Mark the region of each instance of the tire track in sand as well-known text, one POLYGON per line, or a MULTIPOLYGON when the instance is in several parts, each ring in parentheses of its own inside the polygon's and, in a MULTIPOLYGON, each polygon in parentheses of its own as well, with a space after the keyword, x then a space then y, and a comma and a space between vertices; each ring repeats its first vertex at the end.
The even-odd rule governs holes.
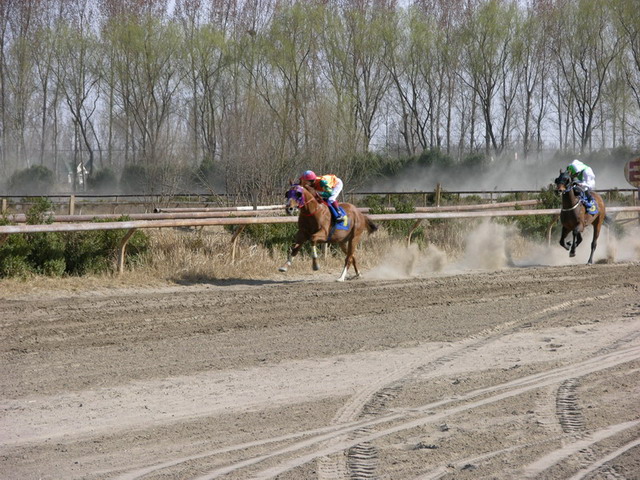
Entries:
MULTIPOLYGON (((363 414, 376 416, 384 411, 386 403, 395 396, 402 387, 403 379, 418 369, 423 372, 436 370, 446 364, 465 355, 472 354, 481 348, 505 335, 520 329, 523 325, 542 319, 549 314, 564 310, 585 302, 602 300, 614 294, 607 294, 598 296, 565 301, 532 313, 527 317, 505 323, 480 332, 472 336, 449 353, 434 360, 425 362, 424 358, 419 358, 357 393, 342 408, 332 420, 332 425, 353 421, 363 414)), ((368 443, 350 448, 347 455, 337 454, 331 457, 323 457, 317 460, 318 480, 338 480, 348 478, 363 479, 374 478, 378 456, 374 447, 368 443)), ((332 442, 337 443, 368 435, 368 431, 364 429, 353 434, 346 439, 335 438, 332 442)), ((328 449, 332 446, 327 444, 328 449)))
MULTIPOLYGON (((523 394, 533 390, 560 383, 570 378, 586 375, 640 359, 640 345, 623 350, 594 357, 587 360, 521 378, 505 383, 476 390, 452 399, 442 400, 407 410, 394 412, 375 419, 361 422, 356 425, 343 425, 332 430, 299 432, 290 436, 291 441, 288 445, 275 447, 267 453, 228 464, 200 476, 198 480, 213 479, 229 473, 241 471, 267 461, 276 462, 276 465, 251 475, 248 471, 243 476, 248 478, 263 479, 271 478, 321 457, 340 452, 363 442, 372 442, 379 438, 416 427, 440 422, 450 416, 523 394), (357 429, 379 427, 381 429, 358 439, 337 441, 357 429), (329 440, 335 441, 330 447, 325 446, 329 440)), ((197 458, 193 456, 139 470, 122 475, 118 480, 133 480, 141 478, 146 475, 197 458)), ((254 446, 264 446, 284 438, 269 439, 253 442, 254 446)), ((224 452, 246 450, 246 444, 225 448, 224 452)), ((215 451, 196 456, 202 458, 214 456, 221 451, 215 451)))
MULTIPOLYGON (((533 375, 492 387, 488 387, 471 392, 456 399, 440 401, 407 411, 404 416, 382 430, 370 434, 361 439, 360 442, 372 442, 379 438, 427 424, 439 422, 452 415, 471 410, 540 388, 560 382, 577 375, 582 376, 640 359, 640 345, 619 352, 591 358, 583 362, 533 375), (448 405, 458 403, 459 405, 438 410, 448 405), (479 401, 473 399, 490 394, 479 401)), ((269 479, 315 459, 319 456, 340 452, 355 445, 353 441, 345 441, 328 448, 320 446, 310 453, 286 460, 274 467, 263 470, 250 477, 258 480, 269 479)), ((223 469, 211 472, 198 478, 197 480, 207 480, 216 478, 221 474, 236 470, 231 465, 223 469)), ((300 449, 298 445, 293 445, 267 456, 271 459, 284 453, 288 453, 300 449)))
MULTIPOLYGON (((418 368, 425 369, 434 369, 463 355, 471 353, 486 344, 499 338, 509 331, 516 331, 520 328, 529 326, 532 321, 544 319, 547 314, 568 309, 579 303, 587 301, 595 301, 612 296, 612 293, 600 296, 572 301, 565 301, 530 314, 529 316, 482 331, 462 343, 453 351, 425 363, 423 357, 393 372, 379 381, 360 391, 339 411, 331 425, 324 428, 271 439, 266 439, 216 451, 205 452, 201 454, 139 469, 119 477, 123 480, 140 478, 145 475, 190 461, 204 458, 227 452, 283 441, 290 441, 310 436, 310 439, 295 443, 294 450, 305 448, 318 442, 329 441, 321 450, 341 452, 340 448, 330 448, 331 444, 346 445, 345 449, 352 448, 365 440, 372 428, 379 424, 394 421, 399 417, 395 414, 383 416, 373 420, 355 420, 376 395, 383 396, 394 390, 393 384, 418 368)), ((236 464, 229 471, 244 467, 280 455, 275 449, 273 453, 236 464)), ((345 455, 341 455, 344 468, 340 469, 341 474, 345 474, 347 459, 345 455)), ((365 460, 359 457, 358 461, 362 462, 365 460)), ((322 459, 323 455, 314 455, 322 459)), ((332 475, 338 475, 337 471, 332 475)))

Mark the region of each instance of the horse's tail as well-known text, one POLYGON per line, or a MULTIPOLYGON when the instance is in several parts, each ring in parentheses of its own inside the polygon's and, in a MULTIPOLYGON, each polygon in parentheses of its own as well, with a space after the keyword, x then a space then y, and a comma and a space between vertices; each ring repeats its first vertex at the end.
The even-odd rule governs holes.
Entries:
POLYGON ((365 215, 365 219, 367 228, 369 234, 371 234, 378 230, 379 226, 374 223, 373 222, 369 217, 365 215))

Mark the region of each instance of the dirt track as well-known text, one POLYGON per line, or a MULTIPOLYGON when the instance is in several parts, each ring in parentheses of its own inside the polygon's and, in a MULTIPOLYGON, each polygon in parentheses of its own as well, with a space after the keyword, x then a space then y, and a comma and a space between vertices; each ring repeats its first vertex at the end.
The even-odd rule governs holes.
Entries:
POLYGON ((0 477, 12 479, 264 478, 315 479, 640 478, 640 263, 584 267, 539 267, 389 281, 361 280, 339 284, 322 275, 291 280, 221 282, 150 289, 104 289, 98 292, 33 292, 0 300, 2 343, 0 477))

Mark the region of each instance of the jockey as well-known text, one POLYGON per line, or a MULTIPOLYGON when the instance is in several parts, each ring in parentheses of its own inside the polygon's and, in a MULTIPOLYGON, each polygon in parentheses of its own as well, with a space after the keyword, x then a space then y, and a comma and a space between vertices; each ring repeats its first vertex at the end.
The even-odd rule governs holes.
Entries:
POLYGON ((308 182, 318 193, 325 201, 329 207, 330 211, 336 222, 342 222, 344 219, 344 211, 339 205, 336 199, 342 190, 343 186, 342 180, 333 174, 329 174, 318 177, 312 170, 306 170, 301 177, 301 183, 308 182))
POLYGON ((592 168, 575 158, 567 168, 573 182, 579 187, 584 194, 589 205, 593 204, 593 198, 590 191, 595 189, 595 176, 592 168))
POLYGON ((567 170, 570 174, 572 179, 577 185, 586 190, 590 190, 595 189, 595 176, 593 171, 590 167, 579 160, 575 158, 567 168, 567 170))

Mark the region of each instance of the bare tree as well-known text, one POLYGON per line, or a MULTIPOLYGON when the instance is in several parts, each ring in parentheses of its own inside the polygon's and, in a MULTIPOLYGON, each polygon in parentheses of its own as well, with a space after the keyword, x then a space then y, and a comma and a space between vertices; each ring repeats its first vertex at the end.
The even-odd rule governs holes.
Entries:
POLYGON ((621 38, 614 34, 606 2, 598 0, 582 0, 578 3, 567 3, 557 17, 558 21, 554 44, 556 57, 563 80, 574 103, 575 111, 567 111, 574 121, 572 127, 577 139, 581 153, 591 146, 592 134, 597 122, 601 120, 598 115, 599 104, 607 79, 609 69, 614 59, 619 55, 622 45, 621 38))
MULTIPOLYGON (((632 96, 635 101, 637 110, 640 110, 640 10, 634 2, 630 1, 619 1, 612 4, 616 24, 619 35, 624 40, 624 45, 619 62, 619 68, 621 68, 626 78, 628 91, 632 96)), ((623 102, 621 113, 622 117, 623 139, 623 143, 626 143, 624 134, 626 125, 636 130, 636 133, 640 133, 640 128, 637 121, 627 121, 627 102, 623 102)))
POLYGON ((29 124, 34 112, 32 103, 34 100, 37 88, 33 73, 35 56, 33 38, 36 30, 38 11, 43 6, 34 0, 20 1, 8 0, 4 3, 6 18, 6 22, 3 26, 6 48, 3 48, 3 61, 4 69, 2 77, 3 103, 3 133, 5 154, 14 159, 15 165, 20 166, 25 165, 30 167, 31 161, 27 151, 27 141, 29 124))
POLYGON ((490 0, 472 13, 464 31, 465 47, 465 66, 466 74, 460 78, 477 96, 484 123, 485 151, 488 156, 492 150, 499 153, 505 147, 510 129, 511 110, 519 77, 512 62, 512 45, 514 28, 515 10, 513 5, 505 5, 499 0, 490 0), (496 121, 500 130, 499 142, 496 134, 496 121), (501 117, 496 117, 495 110, 501 111, 501 117))
POLYGON ((97 39, 92 29, 92 13, 86 1, 78 4, 71 11, 68 18, 68 23, 61 24, 57 30, 58 40, 56 51, 57 64, 55 71, 58 86, 61 91, 71 116, 74 128, 74 153, 71 171, 74 177, 74 187, 80 184, 86 186, 84 175, 86 169, 90 175, 95 166, 94 128, 92 123, 92 119, 97 108, 99 100, 99 68, 100 59, 99 52, 96 47, 97 39), (85 149, 89 159, 85 162, 83 154, 85 149), (82 177, 77 178, 78 172, 82 177))

